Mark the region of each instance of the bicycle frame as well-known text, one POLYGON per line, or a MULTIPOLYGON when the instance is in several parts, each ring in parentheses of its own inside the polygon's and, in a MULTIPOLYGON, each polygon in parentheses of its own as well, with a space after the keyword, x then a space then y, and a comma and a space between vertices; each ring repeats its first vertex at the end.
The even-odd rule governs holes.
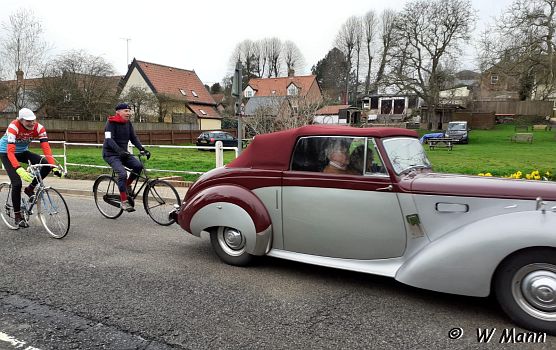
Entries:
MULTIPOLYGON (((136 199, 141 192, 145 188, 149 181, 154 180, 149 177, 147 170, 144 164, 143 156, 140 153, 138 156, 139 160, 143 166, 141 172, 138 174, 133 172, 130 168, 125 167, 126 171, 128 171, 132 174, 137 175, 137 177, 130 186, 131 191, 130 195, 132 199, 136 199), (140 178, 143 182, 136 192, 140 178)), ((112 170, 112 178, 117 179, 117 175, 115 171, 116 170, 112 170)))
MULTIPOLYGON (((61 168, 59 165, 56 165, 39 163, 37 164, 30 164, 28 167, 28 171, 36 178, 38 182, 36 188, 36 193, 28 203, 25 208, 31 216, 32 210, 38 201, 39 198, 41 197, 44 190, 51 187, 46 186, 40 173, 40 170, 42 167, 61 168)), ((24 197, 22 197, 22 201, 25 203, 26 201, 24 197)), ((43 157, 42 156, 41 161, 43 157)))

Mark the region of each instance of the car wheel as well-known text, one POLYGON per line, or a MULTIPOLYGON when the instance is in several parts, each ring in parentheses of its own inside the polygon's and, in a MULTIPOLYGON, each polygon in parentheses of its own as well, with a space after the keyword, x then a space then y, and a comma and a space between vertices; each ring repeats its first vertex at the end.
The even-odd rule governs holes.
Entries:
POLYGON ((548 249, 542 249, 528 250, 515 254, 504 260, 496 271, 494 283, 495 293, 501 307, 516 324, 527 329, 544 332, 554 335, 556 334, 556 250, 548 249))
POLYGON ((213 248, 220 259, 228 264, 238 266, 244 266, 249 264, 254 257, 246 252, 246 236, 236 229, 228 227, 218 227, 217 229, 212 231, 210 237, 213 248))

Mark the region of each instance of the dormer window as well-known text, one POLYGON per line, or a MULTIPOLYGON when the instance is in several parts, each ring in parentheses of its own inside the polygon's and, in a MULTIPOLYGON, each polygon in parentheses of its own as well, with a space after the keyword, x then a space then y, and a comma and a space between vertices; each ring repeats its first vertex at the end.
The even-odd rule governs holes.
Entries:
POLYGON ((198 110, 202 113, 200 114, 207 115, 207 113, 202 109, 198 110))
POLYGON ((198 97, 198 94, 193 90, 191 90, 191 92, 194 97, 198 97))
POLYGON ((184 96, 186 96, 186 94, 185 90, 181 89, 179 89, 180 93, 184 96))
POLYGON ((287 95, 290 96, 296 96, 298 94, 298 90, 296 86, 294 84, 290 84, 290 85, 287 89, 287 95))
POLYGON ((491 77, 491 84, 494 84, 492 85, 498 84, 498 82, 499 78, 497 74, 492 74, 491 77))

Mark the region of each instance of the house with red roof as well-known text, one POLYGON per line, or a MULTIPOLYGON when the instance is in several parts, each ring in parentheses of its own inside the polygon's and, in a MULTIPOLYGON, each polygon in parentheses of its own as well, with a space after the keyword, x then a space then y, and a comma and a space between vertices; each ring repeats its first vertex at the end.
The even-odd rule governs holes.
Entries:
MULTIPOLYGON (((132 87, 137 87, 155 96, 158 102, 157 108, 152 108, 146 112, 155 116, 159 122, 188 124, 189 129, 198 130, 211 130, 220 129, 222 117, 217 110, 217 103, 194 71, 177 68, 133 59, 123 80, 120 96, 125 97, 132 87)), ((128 102, 133 105, 133 101, 128 102)))
POLYGON ((309 108, 320 106, 323 100, 321 90, 315 75, 301 76, 291 75, 287 77, 269 78, 251 78, 243 92, 244 97, 249 99, 245 107, 245 115, 257 115, 261 113, 268 115, 288 114, 293 116, 298 115, 309 108))

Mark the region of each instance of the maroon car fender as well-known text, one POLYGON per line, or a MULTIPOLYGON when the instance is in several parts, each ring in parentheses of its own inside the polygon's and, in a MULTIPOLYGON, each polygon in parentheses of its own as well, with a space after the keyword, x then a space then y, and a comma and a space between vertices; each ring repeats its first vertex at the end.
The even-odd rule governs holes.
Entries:
POLYGON ((264 254, 270 246, 271 226, 271 220, 266 208, 259 198, 246 188, 235 185, 221 185, 204 189, 195 194, 184 203, 177 214, 177 222, 186 232, 199 236, 201 231, 211 227, 222 226, 232 227, 244 231, 247 240, 248 252, 257 255, 264 254), (242 227, 236 227, 240 222, 242 227))

